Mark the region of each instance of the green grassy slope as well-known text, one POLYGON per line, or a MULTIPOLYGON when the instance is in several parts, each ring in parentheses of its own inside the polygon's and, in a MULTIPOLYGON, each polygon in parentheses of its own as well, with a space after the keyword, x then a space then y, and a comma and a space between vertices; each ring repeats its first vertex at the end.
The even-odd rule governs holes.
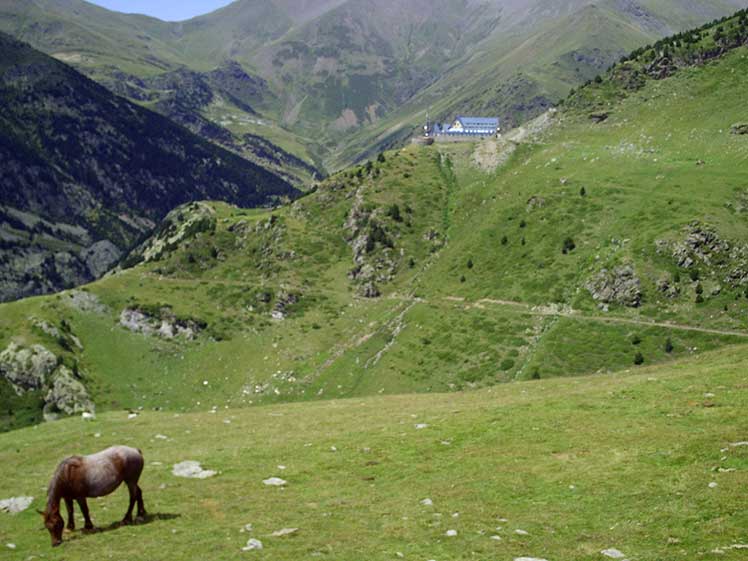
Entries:
MULTIPOLYGON (((736 561, 744 558, 745 529, 748 519, 743 505, 748 459, 742 420, 748 401, 746 371, 748 352, 742 347, 627 375, 523 383, 471 393, 421 396, 383 397, 264 407, 247 410, 226 409, 181 415, 145 412, 130 421, 125 413, 107 413, 91 423, 74 419, 0 435, 0 461, 11 468, 0 481, 0 497, 24 494, 37 497, 31 507, 44 507, 43 488, 59 460, 69 454, 93 452, 116 442, 141 447, 147 461, 141 484, 149 517, 146 524, 115 528, 126 507, 126 491, 91 502, 93 521, 105 532, 66 534, 63 546, 53 554, 71 560, 107 557, 179 561, 199 558, 293 560, 307 558, 362 559, 511 559, 528 556, 552 560, 596 561, 610 547, 638 560, 693 559, 736 561), (171 465, 187 459, 199 461, 204 468, 220 471, 216 477, 200 481, 175 478, 171 465), (263 551, 241 552, 250 537, 263 541, 263 551), (276 476, 288 481, 284 489, 266 487, 261 481, 276 476), (291 536, 274 538, 271 534, 286 527, 299 529, 291 536)), ((51 555, 48 536, 33 508, 16 516, 1 514, 0 543, 14 543, 17 549, 3 551, 3 559, 18 560, 51 555)))
MULTIPOLYGON (((745 119, 742 91, 746 85, 748 52, 744 46, 702 67, 688 68, 665 80, 653 80, 616 102, 608 80, 588 91, 606 91, 608 121, 595 125, 588 116, 598 105, 573 101, 548 130, 520 143, 505 165, 489 172, 474 165, 475 152, 492 147, 469 144, 416 147, 386 154, 384 161, 338 173, 293 206, 267 211, 246 211, 214 204, 216 226, 180 241, 160 258, 104 279, 86 288, 109 308, 104 314, 71 310, 68 294, 13 303, 0 308, 0 345, 42 343, 78 367, 99 408, 161 408, 182 411, 228 402, 233 406, 366 395, 471 389, 513 380, 619 371, 634 367, 635 361, 654 365, 747 340, 745 187, 748 183, 746 137, 729 133, 731 125, 745 119), (160 317, 166 306, 175 317, 207 324, 194 342, 134 334, 117 325, 123 309, 138 309, 160 317), (586 287, 606 270, 614 271, 628 266, 638 282, 640 306, 596 302, 586 287), (85 349, 69 351, 34 328, 32 317, 67 325, 81 340, 85 349), (575 248, 563 253, 567 238, 575 248)), ((26 421, 9 414, 3 421, 8 428, 26 421)))

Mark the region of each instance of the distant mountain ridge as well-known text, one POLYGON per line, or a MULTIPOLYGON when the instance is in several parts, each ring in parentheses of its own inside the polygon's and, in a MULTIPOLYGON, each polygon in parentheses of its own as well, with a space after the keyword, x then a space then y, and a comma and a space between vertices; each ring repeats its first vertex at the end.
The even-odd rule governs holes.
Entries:
POLYGON ((0 32, 0 162, 0 260, 0 300, 12 299, 77 285, 98 278, 175 206, 194 200, 222 200, 249 207, 268 205, 298 192, 285 180, 196 136, 162 116, 119 97, 60 62, 0 32))
MULTIPOLYGON (((169 94, 145 86, 130 93, 153 98, 139 101, 187 124, 193 131, 261 164, 269 163, 240 140, 246 134, 258 135, 317 169, 334 170, 402 141, 420 124, 429 108, 440 119, 467 112, 497 114, 509 125, 532 118, 563 97, 573 87, 597 75, 625 53, 670 34, 724 16, 748 4, 748 0, 557 0, 550 2, 538 0, 304 0, 240 0, 214 12, 184 22, 168 23, 147 17, 118 14, 79 0, 9 0, 0 7, 0 28, 73 65, 104 84, 124 94, 135 78, 147 80, 165 72, 185 79, 184 86, 190 88, 188 75, 174 72, 184 67, 207 78, 216 69, 231 63, 264 87, 247 108, 212 85, 213 99, 186 112, 165 100, 169 94), (205 126, 207 120, 222 130, 205 126)), ((295 168, 293 177, 310 178, 308 170, 295 168)))

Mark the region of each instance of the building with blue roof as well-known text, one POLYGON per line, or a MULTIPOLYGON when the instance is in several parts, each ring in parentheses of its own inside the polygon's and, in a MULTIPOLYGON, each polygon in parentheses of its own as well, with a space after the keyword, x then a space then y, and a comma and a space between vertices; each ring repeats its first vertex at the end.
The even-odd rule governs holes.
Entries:
POLYGON ((474 136, 479 137, 496 136, 500 131, 500 119, 497 117, 473 117, 459 116, 451 123, 436 123, 433 126, 427 123, 425 130, 426 136, 441 137, 445 136, 460 137, 469 137, 474 136))

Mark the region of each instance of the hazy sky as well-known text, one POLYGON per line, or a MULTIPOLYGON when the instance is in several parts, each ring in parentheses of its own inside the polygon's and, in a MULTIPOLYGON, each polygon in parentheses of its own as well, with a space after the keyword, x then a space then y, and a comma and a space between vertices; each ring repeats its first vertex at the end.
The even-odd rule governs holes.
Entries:
POLYGON ((90 2, 119 12, 147 14, 166 21, 178 21, 204 14, 231 3, 232 0, 87 0, 90 2))

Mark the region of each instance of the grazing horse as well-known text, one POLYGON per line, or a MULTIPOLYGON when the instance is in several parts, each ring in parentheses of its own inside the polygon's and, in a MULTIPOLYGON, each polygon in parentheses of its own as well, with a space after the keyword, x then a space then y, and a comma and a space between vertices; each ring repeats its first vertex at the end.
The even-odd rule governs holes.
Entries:
POLYGON ((91 531, 94 527, 90 519, 87 501, 87 497, 100 497, 111 494, 125 481, 129 491, 129 506, 122 523, 127 524, 132 523, 132 512, 136 501, 138 506, 138 519, 146 515, 141 490, 137 483, 144 467, 144 459, 141 450, 124 446, 115 446, 89 456, 72 456, 62 461, 54 473, 48 489, 48 502, 45 511, 41 512, 46 527, 50 532, 53 548, 62 544, 64 521, 60 512, 60 501, 64 500, 67 508, 68 518, 67 528, 71 531, 75 529, 73 500, 77 501, 85 520, 85 529, 91 531))

